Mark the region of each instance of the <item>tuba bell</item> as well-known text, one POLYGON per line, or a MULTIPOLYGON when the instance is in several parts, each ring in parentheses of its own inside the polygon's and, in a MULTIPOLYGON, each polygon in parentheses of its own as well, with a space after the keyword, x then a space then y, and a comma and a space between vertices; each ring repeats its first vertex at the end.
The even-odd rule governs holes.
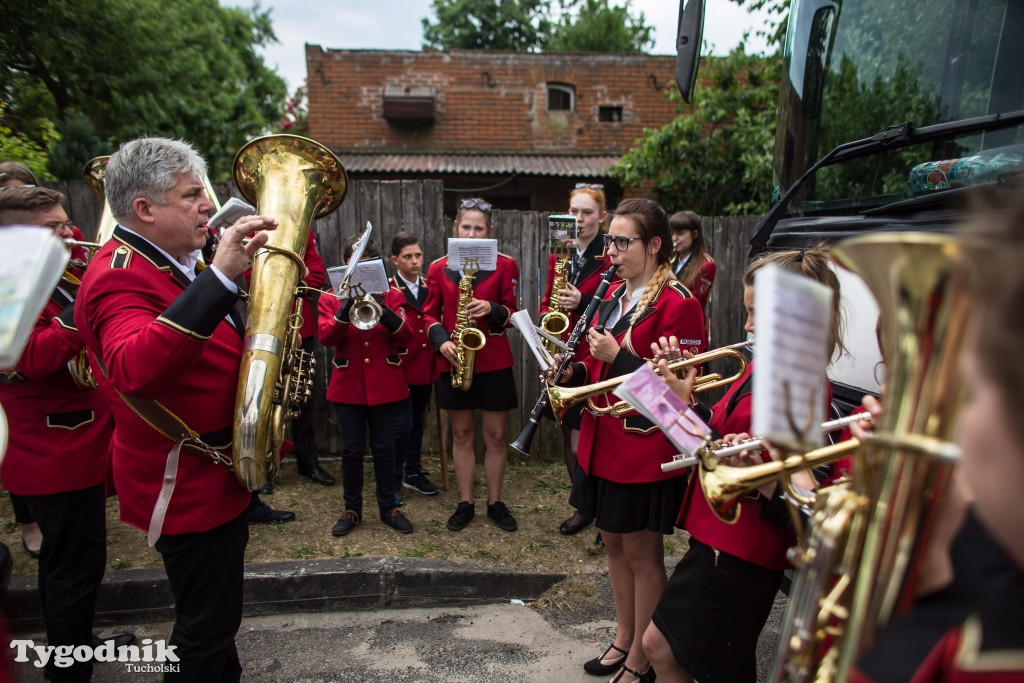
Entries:
POLYGON ((257 207, 258 214, 273 216, 280 226, 269 234, 268 243, 253 257, 249 298, 249 315, 236 397, 233 454, 234 471, 239 482, 250 490, 257 490, 278 468, 286 423, 310 394, 312 359, 301 351, 301 301, 295 291, 305 271, 303 258, 313 220, 328 215, 342 203, 349 181, 340 160, 329 150, 315 141, 292 135, 272 135, 250 141, 237 154, 233 163, 235 180, 244 197, 257 207))

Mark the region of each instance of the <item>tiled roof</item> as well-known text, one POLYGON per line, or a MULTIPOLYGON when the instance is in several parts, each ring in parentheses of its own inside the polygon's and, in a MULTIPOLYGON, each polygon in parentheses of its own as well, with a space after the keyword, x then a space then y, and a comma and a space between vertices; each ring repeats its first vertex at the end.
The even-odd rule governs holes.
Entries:
POLYGON ((501 174, 518 173, 524 175, 553 176, 578 178, 606 176, 606 170, 619 161, 619 156, 550 156, 538 155, 396 154, 350 154, 342 153, 338 155, 347 171, 354 173, 427 173, 472 174, 501 174))

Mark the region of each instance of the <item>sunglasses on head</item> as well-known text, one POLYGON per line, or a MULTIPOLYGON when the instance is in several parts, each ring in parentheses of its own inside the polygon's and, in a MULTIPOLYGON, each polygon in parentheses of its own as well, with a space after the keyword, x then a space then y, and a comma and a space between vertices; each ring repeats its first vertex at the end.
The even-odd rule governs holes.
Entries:
POLYGON ((463 199, 461 202, 461 207, 468 209, 477 209, 485 213, 490 213, 492 208, 491 204, 483 200, 471 199, 463 199))
POLYGON ((575 189, 590 189, 600 191, 604 190, 604 184, 598 184, 578 183, 575 185, 575 189))

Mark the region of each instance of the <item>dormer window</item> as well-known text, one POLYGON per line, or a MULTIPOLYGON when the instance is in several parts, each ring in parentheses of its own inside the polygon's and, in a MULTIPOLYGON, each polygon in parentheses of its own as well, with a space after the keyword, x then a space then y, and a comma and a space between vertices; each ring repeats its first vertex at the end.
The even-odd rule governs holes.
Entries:
POLYGON ((561 111, 570 112, 574 111, 575 99, 575 89, 573 86, 566 84, 549 83, 547 87, 548 97, 548 111, 561 111))

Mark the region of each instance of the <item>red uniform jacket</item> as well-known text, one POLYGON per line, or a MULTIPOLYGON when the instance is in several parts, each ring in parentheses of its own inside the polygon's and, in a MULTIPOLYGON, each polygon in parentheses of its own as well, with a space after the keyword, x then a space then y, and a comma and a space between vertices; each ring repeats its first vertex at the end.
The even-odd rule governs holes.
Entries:
POLYGON ((10 427, 8 448, 0 471, 4 489, 20 495, 42 495, 78 490, 104 483, 113 428, 111 413, 106 400, 98 391, 79 389, 73 381, 67 366, 84 344, 74 326, 72 298, 67 290, 59 289, 54 292, 37 321, 15 371, 0 379, 0 399, 10 427))
MULTIPOLYGON (((150 426, 128 407, 117 392, 141 399, 154 399, 203 437, 204 441, 230 455, 236 391, 243 345, 244 324, 233 308, 240 297, 224 286, 211 268, 205 269, 192 281, 146 240, 119 227, 91 262, 81 287, 75 309, 75 320, 92 358, 94 374, 114 413, 113 468, 123 522, 147 530, 163 478, 166 459, 175 443, 150 426), (97 367, 95 359, 101 359, 104 368, 97 367)), ((231 470, 184 451, 180 455, 174 491, 161 530, 171 535, 206 531, 234 519, 246 509, 251 494, 239 484, 231 470)))
POLYGON ((418 296, 414 296, 401 278, 396 276, 391 281, 393 286, 402 292, 405 300, 401 307, 400 313, 412 330, 413 338, 408 346, 399 350, 402 357, 401 365, 407 384, 411 386, 420 385, 431 385, 439 376, 435 353, 429 341, 427 331, 431 324, 437 322, 425 313, 423 309, 427 298, 428 288, 425 280, 420 276, 419 281, 418 296))
MULTIPOLYGON (((510 316, 517 311, 519 269, 514 259, 499 252, 496 271, 478 271, 474 276, 473 298, 491 302, 491 315, 475 321, 475 325, 485 331, 486 345, 475 355, 474 372, 481 373, 512 367, 514 362, 506 330, 511 325, 510 316)), ((432 262, 429 267, 427 281, 429 290, 423 311, 436 321, 427 329, 430 340, 436 353, 445 341, 449 341, 456 322, 461 277, 459 272, 447 269, 447 255, 432 262)), ((442 355, 437 361, 440 372, 451 372, 451 366, 442 355)))
MULTIPOLYGON (((573 254, 574 262, 570 272, 569 280, 581 293, 581 299, 575 310, 569 312, 570 325, 569 329, 570 333, 580 317, 585 311, 600 283, 602 274, 610 265, 602 236, 600 234, 588 245, 583 254, 583 260, 581 264, 576 261, 577 255, 573 254)), ((549 254, 546 289, 539 308, 540 317, 550 310, 550 305, 555 266, 557 259, 554 254, 549 254)), ((588 343, 585 335, 581 337, 577 349, 586 349, 588 343)), ((610 288, 614 288, 622 280, 614 279, 610 288)))
POLYGON ((319 312, 318 337, 322 344, 335 347, 334 366, 327 391, 327 400, 338 403, 373 406, 402 400, 409 396, 408 388, 401 366, 399 347, 408 345, 413 337, 413 330, 395 311, 400 309, 405 299, 401 291, 393 288, 386 294, 373 296, 385 308, 380 323, 368 330, 361 330, 350 323, 345 313, 340 321, 336 315, 343 313, 344 301, 331 294, 321 295, 318 306, 319 312))
MULTIPOLYGON (((705 254, 704 259, 698 271, 692 287, 688 287, 700 303, 703 310, 707 311, 707 302, 716 273, 717 266, 714 260, 709 255, 705 254)), ((676 264, 678 260, 674 256, 672 264, 674 273, 676 270, 676 264)))
MULTIPOLYGON (((770 503, 761 496, 749 496, 739 500, 740 514, 735 524, 727 524, 717 517, 709 505, 697 477, 692 476, 678 520, 678 525, 687 530, 696 539, 716 549, 769 569, 782 570, 789 568, 786 552, 797 540, 783 522, 762 514, 770 503)), ((733 383, 729 390, 715 406, 709 424, 720 435, 750 432, 752 417, 752 374, 754 363, 750 362, 740 380, 733 383)), ((831 390, 826 395, 826 406, 831 400, 831 390)), ((770 456, 762 455, 766 461, 770 456)))
MULTIPOLYGON (((654 424, 636 412, 630 412, 621 418, 608 415, 596 417, 588 410, 583 411, 578 454, 579 463, 587 473, 618 483, 641 483, 659 481, 682 475, 679 471, 666 473, 661 471, 661 464, 670 461, 677 450, 654 424)), ((676 335, 684 346, 701 350, 706 347, 703 313, 693 296, 676 280, 668 280, 662 287, 640 318, 632 327, 631 342, 633 349, 644 357, 650 357, 650 345, 663 335, 676 335)), ((622 348, 612 364, 603 363, 585 352, 578 363, 573 363, 573 384, 587 384, 630 373, 643 363, 642 358, 622 348)), ((603 325, 625 291, 625 284, 609 291, 609 296, 598 308, 597 323, 603 325)), ((610 330, 621 345, 628 331, 631 312, 627 312, 610 330)), ((613 395, 612 402, 619 399, 613 395)))

